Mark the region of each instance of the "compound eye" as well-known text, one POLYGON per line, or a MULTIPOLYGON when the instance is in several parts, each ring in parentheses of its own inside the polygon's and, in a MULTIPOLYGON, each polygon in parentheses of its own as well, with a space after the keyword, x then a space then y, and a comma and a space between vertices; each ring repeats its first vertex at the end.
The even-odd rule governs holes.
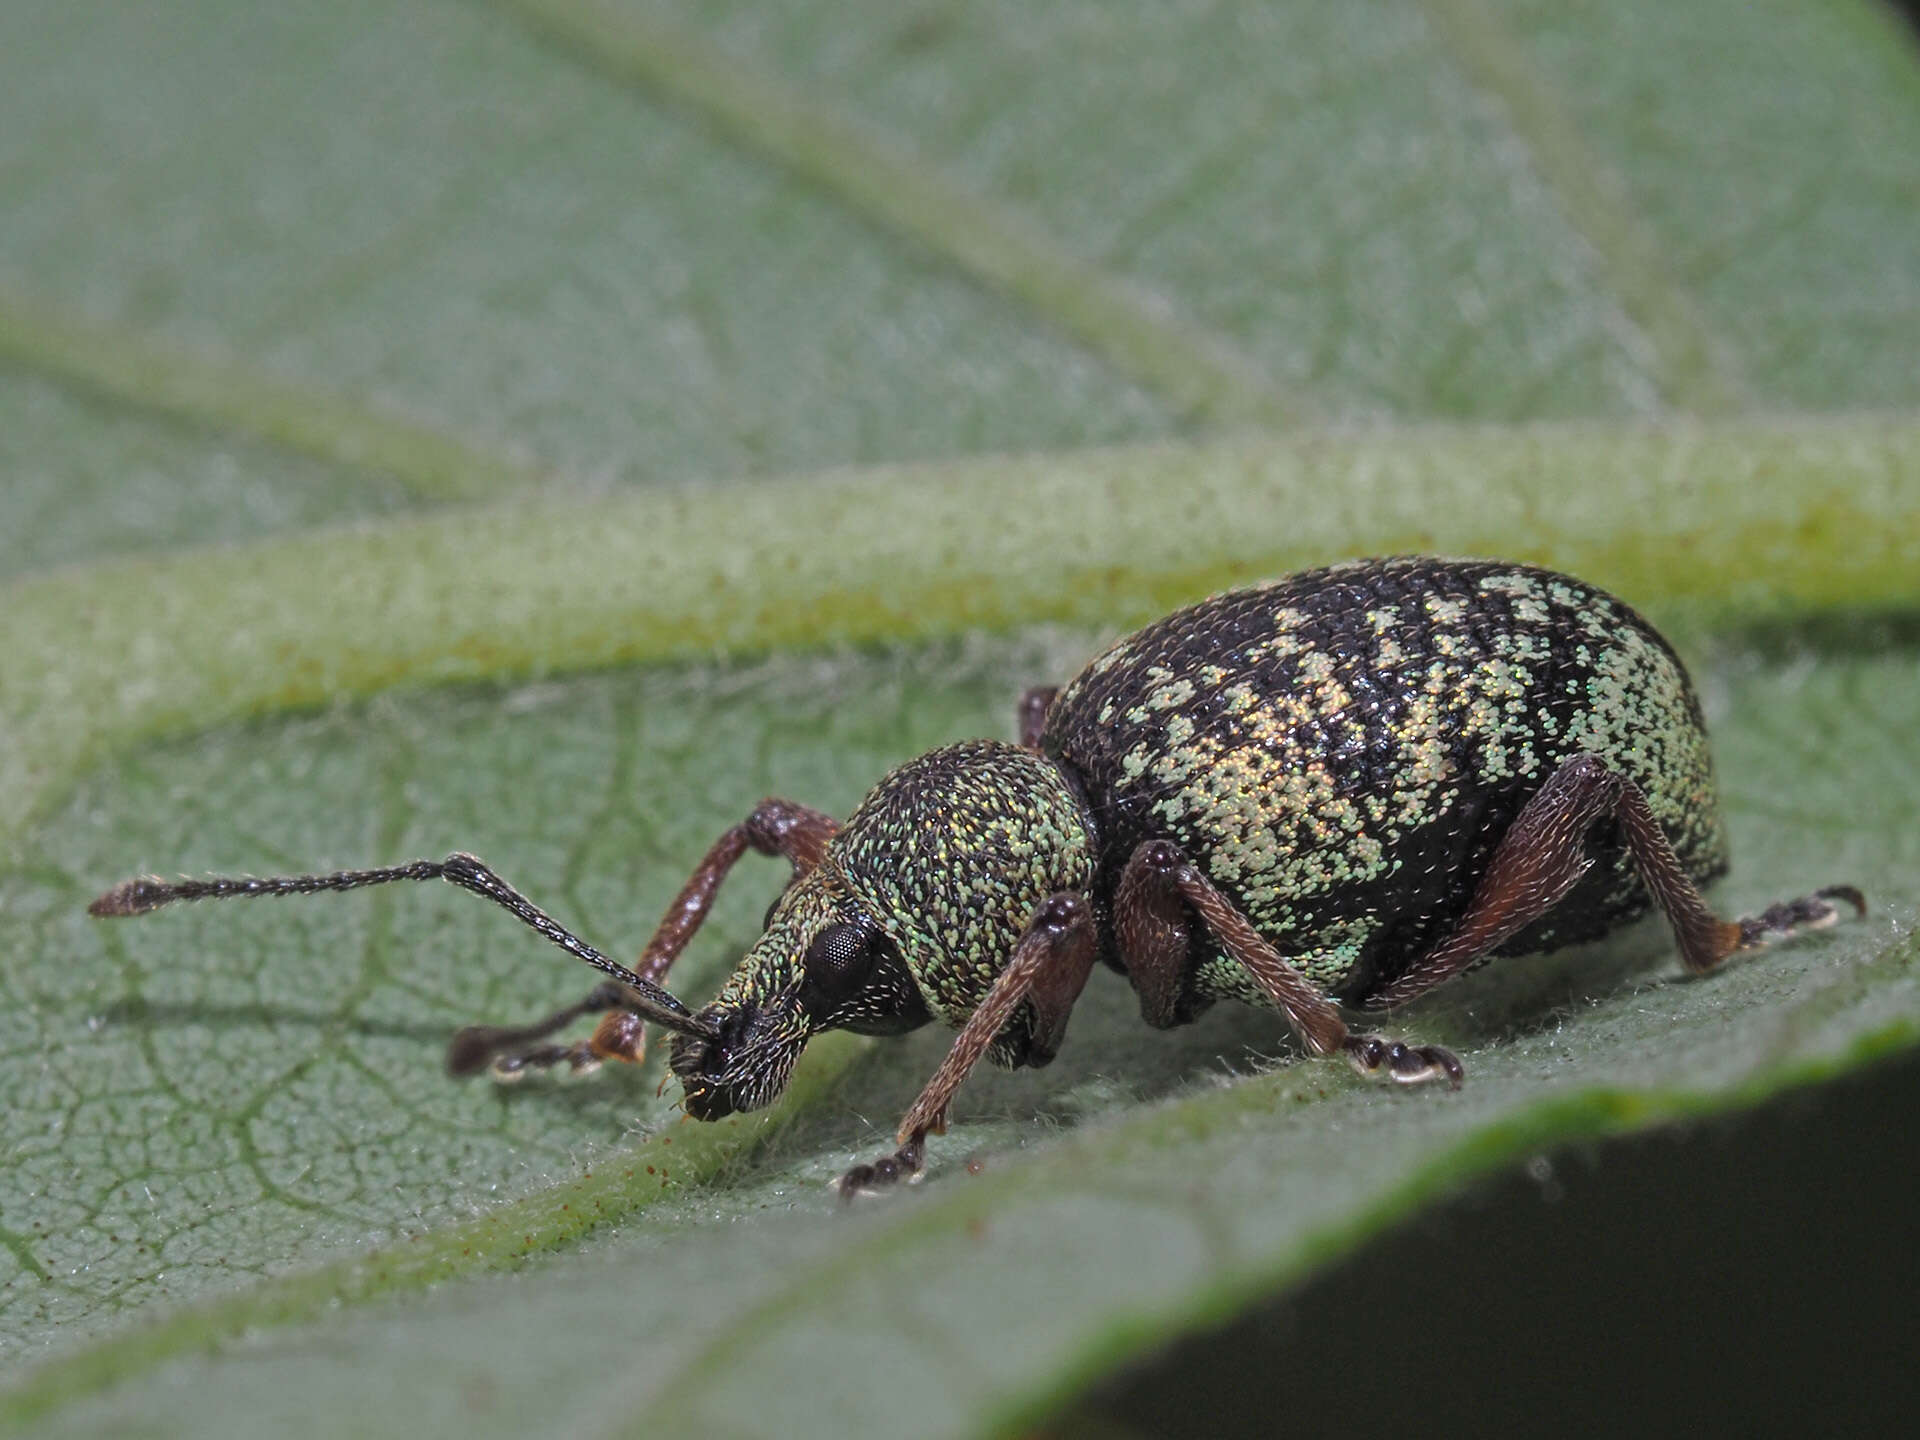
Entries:
POLYGON ((870 926, 852 923, 836 923, 820 931, 810 943, 803 960, 804 983, 801 998, 807 1009, 817 1016, 823 1015, 862 988, 871 973, 876 953, 875 932, 870 926))

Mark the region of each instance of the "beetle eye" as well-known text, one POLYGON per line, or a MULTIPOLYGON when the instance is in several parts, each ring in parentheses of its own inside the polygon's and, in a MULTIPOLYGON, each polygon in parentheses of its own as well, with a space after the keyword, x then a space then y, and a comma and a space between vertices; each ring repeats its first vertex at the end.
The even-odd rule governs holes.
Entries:
POLYGON ((851 923, 836 923, 820 931, 810 943, 803 960, 804 985, 800 999, 816 1015, 823 1014, 859 990, 870 974, 876 952, 873 942, 875 933, 869 926, 851 923))

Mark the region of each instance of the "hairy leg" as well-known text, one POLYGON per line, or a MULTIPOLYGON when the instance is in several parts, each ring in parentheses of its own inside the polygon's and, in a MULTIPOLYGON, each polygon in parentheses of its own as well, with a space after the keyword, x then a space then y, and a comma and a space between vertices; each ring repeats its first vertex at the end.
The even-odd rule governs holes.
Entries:
POLYGON ((1337 1006, 1257 932, 1246 916, 1167 840, 1147 840, 1134 850, 1115 892, 1115 927, 1124 960, 1149 1024, 1176 1024, 1179 995, 1190 950, 1189 915, 1197 916, 1225 951, 1239 963, 1286 1018, 1304 1047, 1315 1056, 1343 1054, 1361 1074, 1384 1073, 1395 1082, 1409 1084, 1444 1078, 1456 1088, 1465 1074, 1457 1057, 1440 1046, 1412 1046, 1390 1037, 1350 1032, 1337 1006))
MULTIPOLYGON (((517 1079, 530 1070, 566 1065, 576 1073, 609 1058, 637 1064, 645 1057, 644 1017, 619 995, 608 996, 604 985, 579 1002, 526 1027, 469 1026, 455 1035, 448 1052, 448 1072, 457 1075, 471 1074, 490 1065, 497 1078, 517 1079), (604 1012, 590 1039, 566 1046, 537 1043, 581 1014, 604 1012)), ((709 913, 720 888, 737 861, 749 851, 790 860, 796 878, 817 865, 838 826, 831 816, 791 801, 771 796, 718 838, 670 904, 634 968, 640 979, 658 985, 690 942, 709 913)))
POLYGON ((901 1147, 892 1154, 849 1170, 837 1184, 844 1198, 914 1177, 922 1167, 926 1135, 944 1132, 948 1107, 957 1090, 1025 1000, 1037 1009, 1036 1042, 1058 1047, 1071 1010, 1091 970, 1098 949, 1090 904, 1078 893, 1064 892, 1049 897, 1037 908, 1005 969, 964 1025, 945 1059, 902 1119, 896 1138, 901 1147))
POLYGON ((1638 872, 1672 926, 1688 971, 1703 974, 1734 954, 1805 929, 1834 923, 1840 915, 1833 901, 1843 901, 1865 914, 1865 898, 1851 886, 1835 886, 1770 908, 1759 916, 1735 921, 1721 921, 1684 870, 1637 784, 1584 754, 1564 761, 1520 811, 1497 847, 1466 914, 1446 940, 1366 1002, 1369 1008, 1383 1008, 1407 1002, 1453 976, 1536 920, 1565 898, 1594 862, 1584 844, 1595 823, 1608 816, 1616 817, 1638 872))

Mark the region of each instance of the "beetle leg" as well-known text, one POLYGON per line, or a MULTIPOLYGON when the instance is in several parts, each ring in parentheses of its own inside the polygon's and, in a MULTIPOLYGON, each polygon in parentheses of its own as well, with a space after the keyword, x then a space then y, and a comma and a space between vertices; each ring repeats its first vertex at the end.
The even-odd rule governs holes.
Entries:
POLYGON ((1165 1008, 1173 998, 1179 977, 1173 969, 1186 963, 1185 947, 1174 948, 1173 935, 1185 936, 1181 902, 1195 911, 1224 949, 1238 961, 1287 1018, 1292 1029, 1310 1052, 1324 1057, 1337 1051, 1346 1037, 1346 1027, 1336 1006, 1260 936, 1240 910, 1168 840, 1147 840, 1134 850, 1116 893, 1117 908, 1124 906, 1132 913, 1115 917, 1123 951, 1131 935, 1136 949, 1125 951, 1130 976, 1134 973, 1136 958, 1146 962, 1135 987, 1142 992, 1143 1013, 1151 996, 1156 1008, 1165 1008))
MULTIPOLYGON (((607 1058, 639 1063, 646 1053, 642 1017, 624 1004, 625 987, 602 985, 579 1002, 527 1027, 469 1026, 456 1034, 448 1050, 447 1068, 454 1075, 471 1075, 491 1063, 497 1078, 519 1078, 529 1068, 547 1068, 564 1062, 577 1072, 607 1058), (590 1039, 573 1046, 528 1047, 582 1014, 607 1011, 590 1039)), ((671 903, 635 966, 635 974, 650 983, 659 983, 699 929, 732 867, 748 850, 789 859, 795 879, 813 869, 839 826, 831 815, 772 796, 718 838, 671 903)))
POLYGON ((1165 841, 1147 841, 1136 847, 1117 884, 1113 909, 1116 938, 1129 981, 1138 996, 1143 1021, 1154 1028, 1170 1028, 1182 1022, 1181 998, 1190 950, 1189 909, 1172 877, 1175 869, 1184 862, 1176 847, 1165 841))
POLYGON ((1025 1000, 1036 1008, 1035 1040, 1057 1049, 1071 1008, 1091 971, 1098 950, 1090 903, 1077 892, 1062 892, 1049 897, 1036 910, 1005 969, 970 1016, 947 1055, 902 1120, 896 1137, 901 1147, 890 1156, 851 1168, 836 1184, 843 1199, 913 1177, 921 1170, 927 1134, 944 1133, 948 1106, 958 1088, 1025 1000))
POLYGON ((708 914, 718 890, 735 863, 749 848, 762 855, 786 857, 791 863, 795 879, 805 875, 819 863, 839 823, 826 813, 774 796, 760 802, 744 821, 727 829, 713 845, 668 908, 634 969, 645 978, 658 982, 682 952, 708 914))
POLYGON ((1098 953, 1096 930, 1089 916, 1071 941, 1063 941, 1066 953, 1056 964, 1042 964, 1034 976, 1026 997, 1033 1016, 1026 1064, 1037 1067, 1050 1063, 1064 1044, 1069 1017, 1092 972, 1098 953))
POLYGON ((1456 1088, 1464 1077, 1463 1067, 1451 1052, 1439 1046, 1414 1046, 1380 1035, 1350 1033, 1337 1007, 1255 930, 1246 916, 1167 840, 1147 840, 1135 849, 1116 889, 1115 928, 1129 976, 1141 998, 1143 1016, 1152 1024, 1176 1024, 1179 992, 1189 949, 1185 912, 1190 906, 1222 946, 1241 965, 1284 1014, 1303 1045, 1318 1057, 1342 1052, 1363 1075, 1383 1071, 1396 1082, 1408 1084, 1443 1078, 1456 1088))
POLYGON ((1446 1078, 1451 1088, 1459 1088, 1464 1076, 1463 1066, 1451 1051, 1439 1046, 1412 1046, 1383 1035, 1350 1033, 1341 1044, 1349 1063, 1358 1074, 1369 1076, 1383 1072, 1397 1084, 1413 1084, 1446 1078))
POLYGON ((1584 843, 1593 826, 1608 814, 1616 818, 1639 874, 1674 929, 1686 968, 1694 974, 1710 970, 1733 953, 1754 948, 1802 929, 1833 924, 1840 916, 1834 901, 1844 901, 1864 915, 1865 899, 1854 887, 1836 885, 1739 921, 1723 921, 1714 913, 1682 866, 1637 784, 1589 754, 1565 760, 1525 805, 1502 838, 1466 912, 1450 937, 1364 1004, 1380 1009, 1410 1000, 1456 974, 1536 920, 1567 895, 1594 862, 1584 843))
POLYGON ((1059 692, 1059 686, 1030 687, 1023 693, 1018 703, 1017 714, 1021 745, 1028 749, 1035 749, 1043 732, 1048 711, 1059 692))
MULTIPOLYGON (((596 1066, 603 1057, 595 1053, 590 1040, 570 1046, 544 1045, 538 1043, 581 1016, 611 1010, 625 1003, 625 987, 607 980, 581 1000, 525 1027, 468 1027, 458 1032, 448 1049, 447 1070, 456 1077, 472 1074, 491 1063, 497 1079, 519 1078, 528 1068, 547 1068, 566 1062, 575 1073, 596 1066)), ((621 1010, 616 1013, 631 1015, 630 1011, 621 1010)))

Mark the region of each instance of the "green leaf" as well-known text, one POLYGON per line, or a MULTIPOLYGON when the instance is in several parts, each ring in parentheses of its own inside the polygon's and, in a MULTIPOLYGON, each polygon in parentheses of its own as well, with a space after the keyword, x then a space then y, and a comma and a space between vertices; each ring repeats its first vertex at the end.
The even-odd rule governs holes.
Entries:
MULTIPOLYGON (((0 988, 0 1426, 36 1433, 400 1430, 789 1433, 1016 1426, 1139 1350, 1270 1293, 1487 1170, 1566 1142, 1745 1105, 1915 1043, 1914 615, 1920 550, 1913 171, 1920 121, 1913 62, 1866 9, 1483 4, 1078 8, 365 2, 92 14, 47 2, 0 18, 0 575, 0 909, 10 940, 0 988), (945 739, 1006 732, 1020 687, 1066 675, 1102 638, 1211 587, 1362 550, 1497 551, 1565 566, 1618 589, 1682 637, 1708 696, 1738 859, 1717 903, 1741 912, 1837 879, 1868 888, 1873 917, 1685 983, 1655 925, 1594 950, 1489 968, 1409 1014, 1408 1027, 1463 1050, 1472 1081, 1460 1095, 1391 1094, 1292 1055, 1270 1016, 1221 1012, 1170 1036, 1144 1031, 1122 983, 1095 986, 1051 1070, 971 1081, 924 1189, 841 1214, 824 1182, 877 1149, 947 1039, 817 1042, 781 1108, 713 1127, 678 1124, 650 1069, 505 1090, 444 1080, 439 1047, 458 1024, 535 1015, 591 983, 500 916, 443 886, 92 922, 86 899, 133 870, 281 870, 473 849, 598 944, 630 952, 710 839, 768 792, 845 810, 888 765, 945 739), (1365 431, 1216 432, 1359 414, 1402 422, 1365 431)), ((749 862, 674 983, 702 996, 752 936, 777 868, 749 862)))
MULTIPOLYGON (((475 846, 592 936, 613 939, 659 908, 713 823, 776 787, 843 807, 885 762, 945 737, 994 729, 1006 695, 1074 647, 1055 639, 596 678, 529 690, 440 692, 298 722, 220 731, 103 772, 47 828, 41 870, 5 895, 44 957, 10 1008, 41 1027, 9 1045, 66 1082, 34 1108, 63 1122, 37 1149, 15 1134, 8 1183, 50 1197, 34 1253, 59 1257, 21 1339, 101 1325, 153 1299, 228 1296, 42 1371, 41 1385, 94 1383, 173 1354, 166 1377, 61 1411, 78 1434, 133 1414, 165 1433, 202 1428, 210 1392, 235 1432, 276 1428, 347 1387, 372 1397, 367 1423, 398 1431, 432 1423, 447 1394, 412 1377, 455 1354, 446 1383, 496 1386, 481 1428, 506 1434, 555 1405, 600 1433, 640 1409, 728 1432, 824 1418, 781 1398, 840 1348, 914 1386, 929 1430, 960 1432, 1178 1325, 1220 1314, 1491 1165, 1541 1147, 1749 1100, 1914 1041, 1920 1008, 1911 924, 1916 902, 1911 747, 1896 722, 1920 699, 1905 651, 1789 661, 1728 653, 1705 669, 1741 864, 1720 902, 1740 911, 1839 877, 1870 889, 1877 919, 1768 953, 1703 983, 1678 980, 1665 931, 1649 924, 1604 950, 1496 967, 1421 1009, 1414 1028, 1462 1050, 1472 1081, 1458 1097, 1386 1093, 1331 1067, 1291 1058, 1270 1017, 1228 1012, 1170 1037, 1143 1033, 1118 981, 1091 994, 1056 1067, 971 1086, 924 1192, 839 1214, 824 1182, 870 1152, 938 1055, 943 1036, 808 1057, 814 1090, 780 1130, 721 1136, 721 1151, 682 1156, 715 1132, 677 1124, 644 1075, 499 1091, 441 1080, 438 1042, 464 1019, 536 1013, 585 983, 492 913, 451 892, 218 908, 106 928, 79 915, 89 882, 129 850, 211 867, 241 850, 273 866, 475 846), (329 1314, 331 1298, 401 1293, 557 1248, 574 1255, 408 1304, 329 1314), (305 1322, 209 1362, 190 1355, 223 1334, 305 1322), (1807 735, 1830 737, 1854 764, 1806 754, 1807 735), (683 1189, 684 1168, 721 1171, 717 1189, 683 1189), (62 978, 105 970, 113 982, 73 994, 62 978), (313 1276, 266 1277, 331 1255, 346 1256, 313 1276)), ((774 876, 766 866, 736 889, 684 982, 700 994, 749 935, 774 876)), ((835 1413, 882 1425, 896 1397, 849 1375, 835 1413)))

